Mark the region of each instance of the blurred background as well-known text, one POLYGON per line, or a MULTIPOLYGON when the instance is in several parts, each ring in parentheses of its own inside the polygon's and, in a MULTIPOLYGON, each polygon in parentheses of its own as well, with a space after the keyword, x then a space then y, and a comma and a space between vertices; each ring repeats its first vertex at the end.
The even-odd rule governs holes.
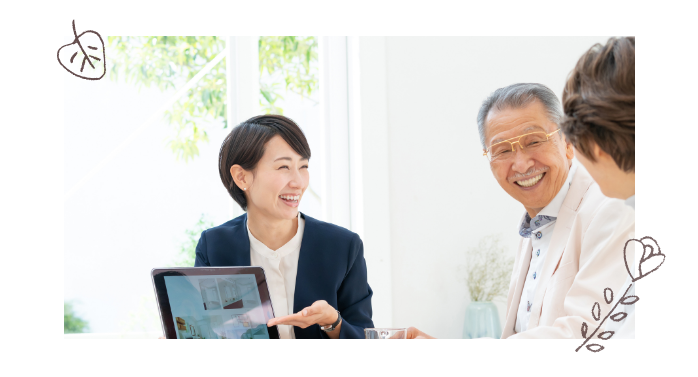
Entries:
POLYGON ((496 269, 508 271, 518 240, 518 225, 524 209, 498 186, 482 153, 475 118, 481 102, 495 89, 517 82, 537 82, 547 85, 560 96, 567 76, 580 56, 595 43, 604 43, 609 37, 333 37, 299 36, 244 37, 106 37, 107 75, 100 81, 85 81, 65 74, 65 200, 64 331, 67 337, 156 337, 162 333, 149 271, 156 267, 193 265, 194 249, 202 230, 224 223, 242 213, 221 184, 217 166, 220 144, 233 126, 259 113, 284 114, 300 124, 312 149, 310 186, 299 209, 313 217, 343 226, 362 236, 373 298, 374 324, 378 327, 416 327, 438 338, 462 338, 465 310, 472 301, 493 301, 503 322, 508 276, 496 273, 496 269), (474 278, 484 279, 489 292, 473 292, 474 278), (498 256, 492 263, 482 263, 489 256, 498 256))

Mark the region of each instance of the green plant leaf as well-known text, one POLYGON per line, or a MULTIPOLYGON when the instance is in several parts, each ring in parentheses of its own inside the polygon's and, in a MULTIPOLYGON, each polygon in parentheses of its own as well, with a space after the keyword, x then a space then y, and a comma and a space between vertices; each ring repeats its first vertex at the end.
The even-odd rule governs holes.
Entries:
MULTIPOLYGON (((162 91, 172 90, 180 87, 195 76, 198 72, 225 48, 225 39, 217 37, 169 36, 155 36, 125 37, 108 37, 108 44, 112 53, 108 56, 111 80, 128 82, 139 89, 155 87, 162 91)), ((291 91, 306 99, 319 88, 318 83, 319 71, 311 64, 318 59, 318 45, 316 37, 274 36, 259 38, 260 104, 265 113, 283 114, 283 109, 274 104, 279 98, 283 99, 281 89, 275 83, 275 77, 281 77, 287 91, 291 91), (268 79, 269 84, 263 81, 268 79)), ((199 155, 198 142, 207 142, 206 132, 192 130, 205 123, 221 121, 225 129, 228 125, 226 117, 226 65, 219 63, 174 105, 163 116, 176 132, 167 143, 178 160, 188 161, 199 155)))
POLYGON ((77 316, 74 312, 73 306, 71 302, 64 302, 64 333, 80 333, 87 332, 89 328, 88 322, 77 316))

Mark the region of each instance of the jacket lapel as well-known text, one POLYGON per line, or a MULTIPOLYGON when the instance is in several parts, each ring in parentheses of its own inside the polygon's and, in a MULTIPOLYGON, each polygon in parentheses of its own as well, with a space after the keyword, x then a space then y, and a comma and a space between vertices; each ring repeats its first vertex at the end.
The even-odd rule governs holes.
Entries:
POLYGON ((505 326, 502 334, 502 338, 506 338, 513 334, 524 283, 530 263, 532 254, 532 250, 530 242, 530 238, 523 238, 522 236, 517 255, 518 259, 516 262, 518 267, 514 270, 517 275, 512 277, 512 281, 516 282, 508 296, 507 314, 505 326))
POLYGON ((537 285, 531 310, 531 314, 528 325, 528 329, 538 326, 542 308, 542 302, 547 288, 551 278, 558 266, 564 251, 578 210, 582 200, 588 189, 593 182, 590 176, 582 166, 579 166, 572 180, 570 188, 565 198, 558 214, 553 233, 541 273, 540 281, 537 285))
POLYGON ((251 259, 250 254, 251 252, 249 238, 247 231, 247 215, 246 213, 240 217, 242 221, 236 226, 232 227, 232 237, 230 238, 232 242, 230 256, 231 254, 231 266, 238 266, 242 267, 251 265, 251 259))

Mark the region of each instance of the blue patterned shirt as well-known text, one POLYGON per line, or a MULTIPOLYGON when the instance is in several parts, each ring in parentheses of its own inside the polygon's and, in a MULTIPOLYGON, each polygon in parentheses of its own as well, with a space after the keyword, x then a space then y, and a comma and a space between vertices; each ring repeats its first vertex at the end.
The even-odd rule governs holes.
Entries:
POLYGON ((556 220, 556 217, 543 215, 538 215, 531 219, 528 213, 525 213, 520 226, 519 233, 522 237, 530 238, 533 232, 539 228, 543 227, 543 226, 556 220))

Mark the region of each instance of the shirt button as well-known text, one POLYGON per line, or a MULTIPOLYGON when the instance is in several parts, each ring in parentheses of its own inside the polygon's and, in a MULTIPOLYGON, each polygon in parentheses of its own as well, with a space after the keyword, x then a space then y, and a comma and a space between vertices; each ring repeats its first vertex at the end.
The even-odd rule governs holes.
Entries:
POLYGON ((527 312, 530 312, 531 306, 531 302, 529 301, 527 301, 527 312))
POLYGON ((278 253, 273 253, 272 256, 274 259, 278 258, 278 253))
POLYGON ((542 231, 541 233, 540 231, 536 233, 536 238, 538 239, 542 238, 542 231))
POLYGON ((533 277, 534 281, 536 278, 536 272, 534 272, 533 277))
POLYGON ((539 256, 540 252, 540 249, 538 249, 536 253, 536 256, 539 256))

